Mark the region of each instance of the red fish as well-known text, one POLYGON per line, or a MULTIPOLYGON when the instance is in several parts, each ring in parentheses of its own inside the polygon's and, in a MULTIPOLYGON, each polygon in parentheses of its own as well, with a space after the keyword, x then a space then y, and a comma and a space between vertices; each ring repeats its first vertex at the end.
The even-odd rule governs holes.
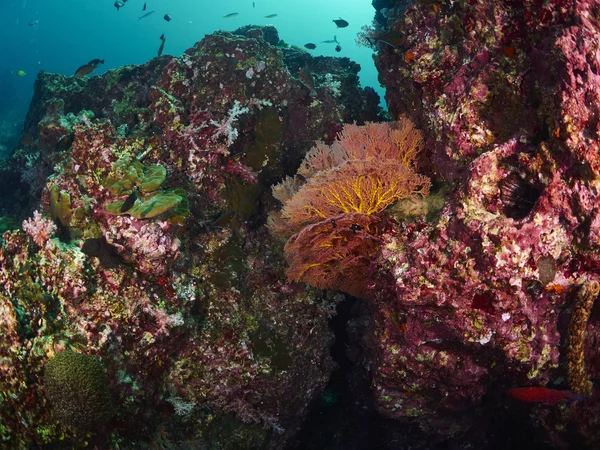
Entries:
POLYGON ((573 401, 579 401, 583 399, 582 394, 577 394, 567 390, 560 390, 543 387, 530 386, 530 387, 515 388, 507 391, 507 394, 511 397, 523 403, 542 404, 555 404, 573 401))

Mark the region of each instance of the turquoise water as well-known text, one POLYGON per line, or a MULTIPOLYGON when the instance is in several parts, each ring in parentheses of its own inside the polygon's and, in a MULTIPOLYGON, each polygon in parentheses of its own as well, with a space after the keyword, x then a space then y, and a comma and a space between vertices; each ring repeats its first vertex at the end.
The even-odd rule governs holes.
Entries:
POLYGON ((0 8, 0 113, 0 144, 11 126, 19 131, 20 123, 27 110, 37 72, 41 70, 72 75, 78 67, 96 58, 106 60, 93 74, 98 74, 123 65, 143 63, 156 56, 160 44, 159 37, 163 32, 167 38, 164 54, 178 55, 208 34, 218 30, 232 31, 246 24, 271 24, 277 27, 281 38, 290 44, 302 46, 309 42, 317 44, 317 49, 310 52, 314 55, 346 56, 359 63, 362 68, 360 75, 362 86, 372 86, 383 97, 383 91, 377 81, 377 75, 372 59, 372 50, 356 46, 354 40, 361 27, 371 23, 374 13, 370 0, 255 0, 255 8, 251 0, 146 0, 147 12, 154 10, 152 16, 139 20, 145 0, 128 0, 118 12, 112 0, 2 0, 0 8), (320 41, 333 39, 335 34, 342 48, 340 53, 335 51, 335 44, 321 44, 320 41), (350 23, 348 27, 338 30, 332 20, 341 17, 350 23), (230 13, 239 13, 236 17, 225 19, 221 17, 230 13), (173 20, 166 22, 163 18, 165 14, 170 14, 173 20), (17 70, 25 70, 26 76, 17 76, 17 70), (264 18, 271 14, 278 14, 273 18, 264 18), (35 26, 27 25, 38 20, 35 26))

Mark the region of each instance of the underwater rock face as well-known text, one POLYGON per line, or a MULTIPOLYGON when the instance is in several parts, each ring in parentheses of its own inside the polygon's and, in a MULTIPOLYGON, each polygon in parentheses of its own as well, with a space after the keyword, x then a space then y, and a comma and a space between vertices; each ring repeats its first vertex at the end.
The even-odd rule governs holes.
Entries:
MULTIPOLYGON (((43 180, 38 190, 20 190, 21 206, 2 205, 19 216, 27 203, 40 206, 35 194, 41 192, 41 212, 25 222, 26 233, 15 230, 4 233, 0 242, 0 366, 0 440, 16 448, 57 445, 71 448, 113 440, 123 447, 164 446, 171 441, 194 448, 283 448, 299 429, 309 405, 325 385, 334 366, 329 351, 332 338, 327 322, 341 296, 331 293, 322 294, 286 280, 281 247, 262 226, 274 204, 269 187, 294 168, 316 139, 332 140, 344 121, 361 120, 360 111, 379 113, 376 96, 357 87, 357 66, 330 58, 313 59, 294 49, 283 50, 266 42, 255 26, 250 37, 221 32, 208 36, 178 58, 163 56, 140 66, 124 67, 93 78, 80 78, 44 73, 39 75, 25 127, 33 143, 16 151, 7 167, 24 180, 43 180), (67 349, 103 360, 114 414, 99 434, 86 439, 82 432, 57 421, 40 381, 46 361, 67 349), (299 65, 314 75, 316 97, 296 78, 299 65)), ((273 42, 273 27, 264 31, 273 42)))
POLYGON ((583 448, 597 448, 600 438, 598 427, 600 405, 597 394, 559 408, 543 406, 525 409, 505 394, 510 387, 541 386, 579 391, 587 380, 573 380, 573 366, 579 364, 579 377, 595 379, 600 373, 596 347, 600 334, 599 314, 577 314, 587 320, 569 324, 574 310, 591 306, 576 306, 584 285, 600 279, 600 144, 598 140, 600 107, 599 12, 597 1, 546 1, 483 1, 415 2, 401 15, 405 1, 385 2, 385 29, 380 22, 372 37, 391 30, 404 33, 407 41, 396 48, 378 42, 377 66, 386 88, 391 117, 407 113, 422 129, 427 139, 420 166, 438 186, 448 182, 445 206, 437 216, 400 225, 387 238, 384 261, 378 266, 394 281, 380 284, 377 299, 370 302, 373 333, 366 339, 378 410, 385 416, 412 423, 461 447, 461 439, 488 448, 490 436, 509 436, 515 429, 498 432, 499 427, 519 421, 519 431, 560 449, 575 441, 583 448), (584 342, 585 358, 568 342, 584 342))

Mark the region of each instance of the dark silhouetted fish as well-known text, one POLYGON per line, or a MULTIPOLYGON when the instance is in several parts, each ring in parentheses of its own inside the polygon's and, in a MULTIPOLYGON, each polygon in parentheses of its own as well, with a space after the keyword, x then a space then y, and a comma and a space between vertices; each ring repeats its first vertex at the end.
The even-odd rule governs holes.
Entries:
POLYGON ((39 22, 39 20, 35 20, 30 22, 29 21, 28 26, 33 27, 35 27, 39 22))
POLYGON ((116 1, 115 1, 114 5, 118 12, 120 9, 120 8, 124 6, 124 3, 118 0, 116 1))
POLYGON ((152 11, 150 11, 139 17, 138 16, 138 20, 140 20, 149 16, 155 12, 153 9, 152 11))
POLYGON ((158 56, 160 57, 162 54, 166 40, 166 38, 164 34, 163 34, 160 36, 161 44, 158 50, 158 56))
POLYGON ((342 48, 341 47, 338 43, 335 47, 335 51, 338 52, 340 52, 342 48))
POLYGON ((78 77, 82 77, 89 74, 95 70, 100 64, 104 64, 104 60, 97 59, 93 59, 88 63, 82 66, 77 69, 74 75, 78 77))
POLYGON ((142 9, 142 11, 146 11, 146 8, 147 6, 145 2, 142 9))
POLYGON ((263 17, 267 18, 272 18, 277 17, 277 14, 270 14, 263 17))
POLYGON ((348 26, 349 24, 348 22, 340 18, 338 20, 334 19, 333 21, 339 29, 340 28, 344 28, 348 26))
POLYGON ((86 239, 81 247, 81 251, 88 256, 98 258, 101 265, 105 268, 114 268, 121 264, 125 264, 125 260, 118 254, 117 250, 113 245, 109 244, 104 236, 97 238, 86 239))
POLYGON ((128 211, 132 208, 135 203, 137 199, 137 190, 134 189, 133 191, 127 198, 124 202, 120 209, 120 213, 124 213, 128 211))
POLYGON ((230 225, 236 214, 237 213, 233 210, 228 210, 220 215, 216 219, 209 223, 211 227, 216 227, 221 228, 230 225))
POLYGON ((316 49, 316 45, 313 43, 308 43, 304 45, 305 48, 313 50, 314 49, 316 49))
POLYGON ((369 42, 373 45, 378 42, 384 43, 394 48, 402 47, 406 41, 406 35, 399 31, 392 30, 377 36, 368 37, 369 42))
POLYGON ((171 17, 169 14, 165 14, 163 18, 164 18, 165 21, 170 22, 172 18, 171 17))
POLYGON ((224 16, 221 17, 223 18, 232 18, 240 14, 236 12, 234 13, 230 13, 224 16))
POLYGON ((24 133, 21 138, 21 144, 26 147, 33 146, 35 143, 35 141, 32 135, 28 133, 24 133))

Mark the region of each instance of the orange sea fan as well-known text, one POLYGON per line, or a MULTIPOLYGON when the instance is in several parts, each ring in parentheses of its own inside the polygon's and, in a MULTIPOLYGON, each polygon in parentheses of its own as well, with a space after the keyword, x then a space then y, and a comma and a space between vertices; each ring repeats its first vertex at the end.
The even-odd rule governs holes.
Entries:
POLYGON ((308 226, 288 240, 285 251, 289 267, 286 272, 289 280, 299 282, 305 282, 314 287, 321 289, 338 289, 351 295, 362 298, 369 298, 368 286, 372 275, 369 270, 381 249, 381 243, 378 236, 381 232, 382 220, 379 216, 359 213, 350 213, 336 216, 308 226))
POLYGON ((429 179, 412 171, 399 160, 356 160, 346 162, 339 166, 329 170, 320 172, 308 180, 289 201, 285 202, 280 218, 286 225, 279 230, 291 234, 299 231, 305 226, 339 214, 356 212, 367 214, 377 214, 398 199, 420 194, 427 195, 430 187, 429 179))
POLYGON ((408 168, 413 165, 417 155, 422 149, 424 140, 422 132, 414 127, 414 123, 405 117, 401 117, 397 122, 373 123, 367 122, 363 127, 355 124, 346 124, 336 140, 332 145, 328 146, 322 142, 318 142, 306 155, 298 173, 308 178, 319 172, 333 168, 347 161, 356 160, 392 160, 399 161, 408 168))

